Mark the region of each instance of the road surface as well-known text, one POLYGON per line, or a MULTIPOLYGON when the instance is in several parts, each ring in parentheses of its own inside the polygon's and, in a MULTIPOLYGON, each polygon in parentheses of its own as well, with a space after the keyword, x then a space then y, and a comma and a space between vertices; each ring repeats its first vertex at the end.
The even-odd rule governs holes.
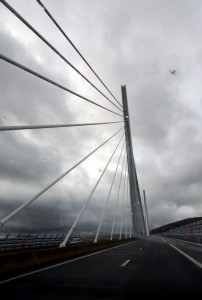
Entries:
POLYGON ((53 299, 136 299, 140 296, 147 296, 157 299, 193 299, 202 299, 202 273, 201 264, 190 260, 190 256, 184 256, 184 247, 183 252, 179 252, 178 242, 164 237, 151 236, 147 238, 131 242, 126 244, 85 256, 67 261, 57 265, 50 265, 46 268, 42 269, 36 269, 28 274, 20 274, 15 278, 3 278, 0 285, 0 296, 1 300, 16 299, 36 300, 53 299))

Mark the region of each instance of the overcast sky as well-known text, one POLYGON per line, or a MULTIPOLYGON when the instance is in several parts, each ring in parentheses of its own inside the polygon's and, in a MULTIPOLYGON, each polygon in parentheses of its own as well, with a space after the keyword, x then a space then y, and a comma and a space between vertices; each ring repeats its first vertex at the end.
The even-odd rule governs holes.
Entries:
MULTIPOLYGON (((144 188, 146 192, 150 229, 178 220, 202 215, 202 87, 201 83, 202 73, 202 2, 195 0, 59 0, 42 0, 50 12, 117 99, 121 102, 121 85, 126 84, 127 89, 134 154, 141 195, 144 188), (176 75, 172 75, 169 70, 176 69, 176 75)), ((31 198, 122 127, 122 123, 87 127, 1 132, 0 147, 0 198, 1 202, 0 217, 4 217, 18 206, 31 198)), ((121 121, 121 117, 91 104, 0 60, 0 126, 11 125, 80 123, 121 121)), ((121 131, 113 139, 77 168, 5 225, 2 231, 55 229, 62 230, 71 225, 89 195, 121 137, 121 131)), ((121 112, 109 102, 73 70, 5 7, 0 3, 0 52, 7 56, 103 106, 118 113, 121 112)), ((7 1, 12 6, 59 51, 104 93, 113 101, 112 97, 61 34, 36 1, 32 0, 7 1)), ((95 230, 98 225, 110 187, 122 145, 122 141, 119 147, 78 225, 80 229, 95 230)), ((118 175, 115 180, 102 230, 110 231, 117 194, 124 153, 121 158, 118 175)), ((122 205, 124 179, 121 185, 118 212, 122 205)), ((127 198, 125 193, 124 206, 124 218, 128 215, 127 198)))

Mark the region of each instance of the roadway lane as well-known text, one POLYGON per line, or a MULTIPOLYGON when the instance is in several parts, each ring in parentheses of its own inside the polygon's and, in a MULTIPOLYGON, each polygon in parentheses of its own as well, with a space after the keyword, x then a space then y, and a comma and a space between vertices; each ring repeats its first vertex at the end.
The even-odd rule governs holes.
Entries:
POLYGON ((202 244, 195 243, 172 238, 162 237, 162 239, 171 244, 175 246, 176 245, 178 249, 183 251, 185 253, 190 256, 194 259, 197 260, 202 266, 202 244))
POLYGON ((170 297, 177 297, 181 299, 201 299, 202 291, 202 270, 173 248, 169 244, 160 237, 148 237, 150 238, 140 240, 92 255, 87 256, 80 259, 76 259, 67 263, 6 282, 0 284, 0 294, 1 300, 14 299, 25 299, 27 300, 38 299, 42 300, 49 299, 133 299, 139 296, 153 296, 157 299, 170 299, 170 297))

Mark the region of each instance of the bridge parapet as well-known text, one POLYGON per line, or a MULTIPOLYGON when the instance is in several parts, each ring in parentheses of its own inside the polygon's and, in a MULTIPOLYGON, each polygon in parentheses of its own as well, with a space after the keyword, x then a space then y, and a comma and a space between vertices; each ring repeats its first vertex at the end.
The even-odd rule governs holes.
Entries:
POLYGON ((194 222, 189 223, 179 226, 174 227, 169 229, 170 230, 163 231, 160 233, 164 236, 170 237, 187 241, 195 243, 202 244, 202 218, 200 218, 200 219, 194 222))
MULTIPOLYGON (((19 251, 23 249, 31 249, 48 248, 52 248, 58 246, 63 241, 65 237, 65 233, 0 233, 0 252, 2 253, 14 251, 19 251)), ((69 246, 77 244, 83 244, 92 243, 95 237, 95 233, 74 233, 70 238, 67 244, 69 246)), ((100 242, 110 241, 110 234, 100 234, 99 239, 100 242)), ((115 240, 119 240, 119 234, 114 234, 113 239, 115 240)), ((129 238, 129 233, 125 238, 129 238)))

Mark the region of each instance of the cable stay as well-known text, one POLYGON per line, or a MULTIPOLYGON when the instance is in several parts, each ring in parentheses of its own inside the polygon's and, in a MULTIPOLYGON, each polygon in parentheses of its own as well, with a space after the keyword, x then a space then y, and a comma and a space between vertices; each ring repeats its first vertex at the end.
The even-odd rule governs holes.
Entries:
POLYGON ((111 193, 115 179, 119 165, 123 150, 125 143, 125 138, 121 149, 121 150, 117 164, 116 169, 114 173, 114 174, 110 188, 106 201, 100 221, 96 234, 94 241, 94 243, 97 243, 100 231, 102 225, 103 219, 104 218, 107 207, 111 193))
POLYGON ((92 123, 68 124, 64 124, 46 125, 28 125, 10 126, 0 126, 0 131, 13 131, 20 130, 39 129, 56 128, 76 127, 83 126, 103 125, 108 124, 123 123, 123 121, 119 121, 115 122, 110 122, 92 123))
POLYGON ((120 179, 118 189, 118 191, 116 205, 114 213, 114 216, 112 225, 111 236, 111 241, 113 238, 114 228, 116 216, 117 209, 118 207, 118 203, 119 199, 120 189, 122 178, 123 171, 124 165, 126 154, 126 152, 124 152, 123 162, 122 163, 122 167, 120 179))
POLYGON ((88 204, 92 197, 99 183, 105 172, 113 157, 118 148, 119 144, 120 144, 123 137, 124 137, 124 132, 120 140, 112 154, 105 167, 96 183, 90 195, 85 203, 82 208, 79 214, 75 220, 73 224, 67 234, 64 240, 59 246, 60 247, 65 247, 75 228, 80 218, 88 204))
POLYGON ((109 141, 116 135, 121 131, 123 130, 123 127, 120 129, 114 134, 99 146, 78 162, 75 165, 65 172, 51 183, 46 187, 39 192, 32 198, 23 204, 21 205, 7 216, 3 219, 0 221, 0 225, 2 226, 6 223, 12 218, 20 212, 43 194, 47 191, 58 182, 73 170, 89 157, 109 141))
POLYGON ((35 29, 11 6, 5 1, 4 0, 0 0, 2 3, 4 5, 19 19, 33 32, 50 48, 72 68, 83 78, 92 86, 103 96, 113 105, 122 112, 122 110, 115 104, 104 94, 88 79, 72 64, 49 42, 35 29))
POLYGON ((122 117, 124 116, 122 115, 121 115, 95 102, 81 95, 54 81, 36 72, 21 64, 15 61, 0 53, 0 59, 1 59, 23 70, 35 76, 60 88, 86 101, 99 107, 122 117))
POLYGON ((120 106, 122 107, 122 105, 120 103, 111 92, 100 78, 97 74, 84 57, 78 49, 67 35, 61 27, 56 21, 48 10, 45 6, 40 0, 36 0, 45 12, 56 26, 67 40, 72 46, 82 59, 94 74, 98 79, 111 95, 120 106))

